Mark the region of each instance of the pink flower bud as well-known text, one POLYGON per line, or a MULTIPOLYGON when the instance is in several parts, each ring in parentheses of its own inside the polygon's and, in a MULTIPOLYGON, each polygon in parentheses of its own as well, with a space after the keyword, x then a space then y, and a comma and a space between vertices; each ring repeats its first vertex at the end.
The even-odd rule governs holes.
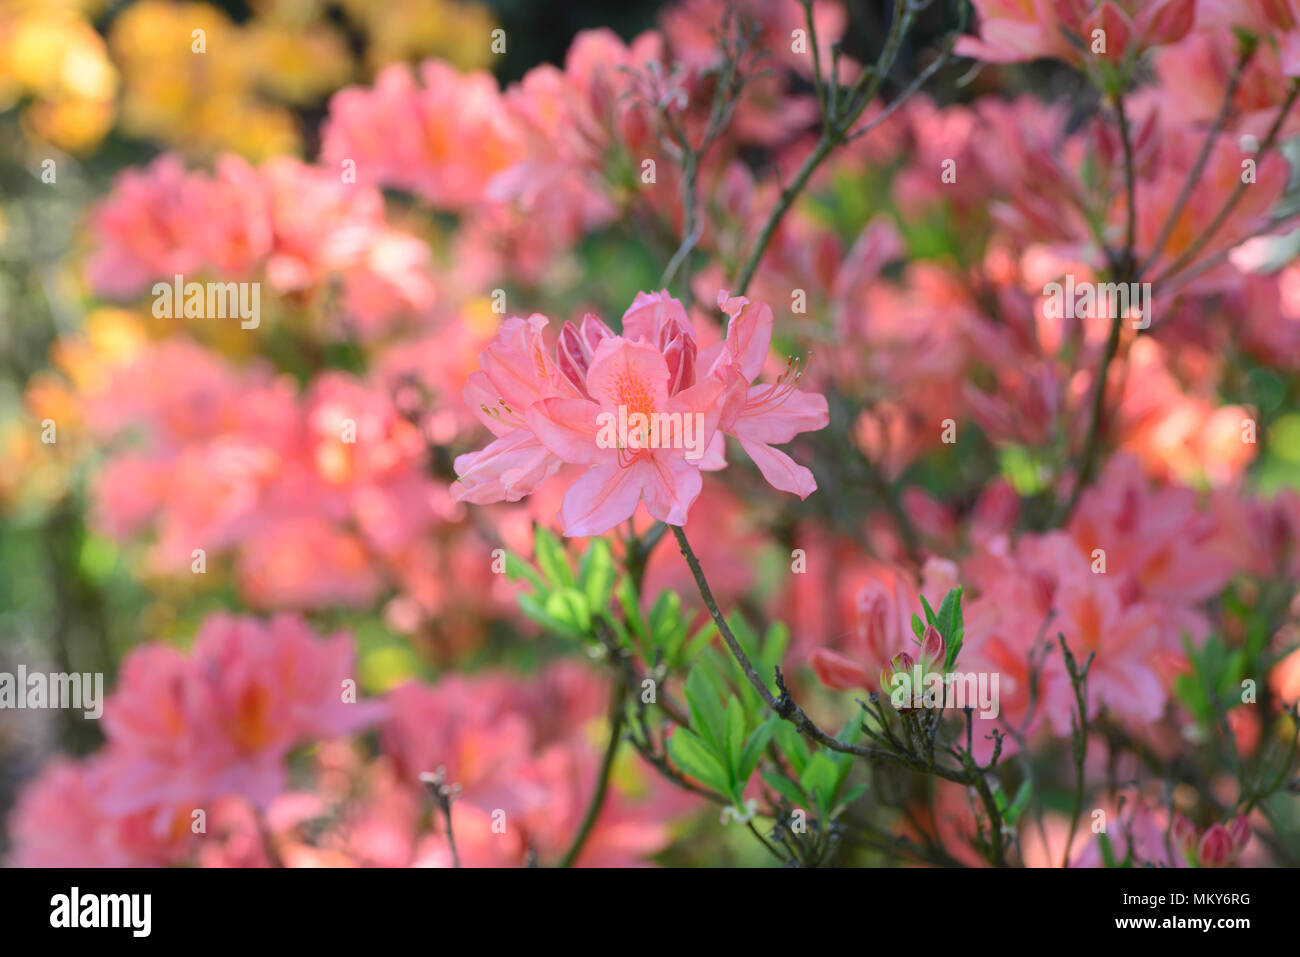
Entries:
POLYGON ((593 314, 588 313, 584 317, 581 325, 582 339, 585 346, 585 357, 589 364, 596 348, 605 339, 615 337, 613 331, 599 318, 593 314))
POLYGON ((1241 852, 1249 841, 1251 836, 1251 827, 1245 815, 1239 815, 1227 824, 1226 828, 1232 841, 1234 850, 1233 854, 1234 858, 1241 852))
POLYGON ((1235 857, 1233 838, 1222 824, 1215 823, 1203 834, 1197 849, 1197 860, 1201 867, 1223 867, 1229 865, 1235 857))
POLYGON ((899 652, 892 657, 888 665, 881 671, 880 680, 880 689, 882 693, 888 694, 892 692, 894 684, 894 676, 900 673, 910 675, 916 661, 906 652, 899 652))
POLYGON ((946 650, 945 640, 938 630, 932 625, 927 625, 922 638, 920 657, 923 670, 928 671, 933 666, 937 665, 941 666, 945 660, 946 650))
POLYGON ((1171 830, 1173 842, 1183 856, 1189 863, 1195 860, 1198 835, 1196 827, 1190 820, 1180 813, 1176 813, 1171 830))
POLYGON ((1134 25, 1131 19, 1111 0, 1106 1, 1092 13, 1083 24, 1083 37, 1086 43, 1091 43, 1095 31, 1099 30, 1103 31, 1105 47, 1100 55, 1102 59, 1114 64, 1122 62, 1134 36, 1134 25))
POLYGON ((1196 0, 1157 0, 1140 11, 1136 25, 1143 37, 1146 45, 1164 45, 1174 43, 1184 38, 1193 27, 1196 16, 1196 0))
POLYGON ((674 322, 665 326, 661 334, 660 347, 669 369, 669 394, 672 395, 695 384, 695 364, 697 349, 693 336, 674 322))
POLYGON ((563 376, 581 392, 585 393, 585 379, 591 356, 578 331, 572 323, 566 322, 561 329, 556 352, 556 365, 563 376))

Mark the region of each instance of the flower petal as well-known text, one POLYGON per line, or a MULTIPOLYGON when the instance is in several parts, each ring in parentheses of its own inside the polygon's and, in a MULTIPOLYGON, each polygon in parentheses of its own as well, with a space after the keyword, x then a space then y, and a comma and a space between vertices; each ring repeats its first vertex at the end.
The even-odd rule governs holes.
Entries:
POLYGON ((582 474, 566 492, 561 510, 565 536, 574 537, 600 534, 613 528, 633 515, 640 500, 645 475, 642 468, 622 468, 616 462, 592 467, 582 474))
POLYGON ((774 488, 794 494, 803 499, 816 490, 817 484, 810 470, 794 462, 788 455, 761 442, 744 439, 740 439, 742 447, 758 467, 763 476, 774 488))

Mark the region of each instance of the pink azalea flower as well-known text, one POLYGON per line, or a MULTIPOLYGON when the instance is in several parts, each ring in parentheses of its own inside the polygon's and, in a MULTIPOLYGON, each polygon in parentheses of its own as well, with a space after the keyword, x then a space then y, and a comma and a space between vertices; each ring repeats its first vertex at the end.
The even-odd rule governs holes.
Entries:
MULTIPOLYGON (((1178 44, 1161 49, 1154 57, 1153 68, 1160 83, 1149 90, 1159 100, 1163 117, 1177 125, 1190 124, 1210 126, 1216 118, 1239 57, 1239 39, 1235 30, 1225 26, 1212 29, 1199 29, 1178 44)), ((1249 133, 1262 141, 1287 96, 1290 76, 1284 70, 1282 55, 1277 47, 1267 41, 1258 44, 1242 75, 1234 97, 1233 108, 1225 119, 1225 128, 1240 133, 1249 133)), ((1285 138, 1300 129, 1300 118, 1292 112, 1284 122, 1279 134, 1285 138)), ((1294 29, 1287 37, 1292 45, 1300 43, 1300 29, 1294 29)), ((1239 12, 1245 6, 1236 0, 1229 1, 1239 12)), ((1203 1, 1198 19, 1205 19, 1206 5, 1203 1)))
POLYGON ((451 673, 433 686, 410 681, 387 694, 388 718, 384 730, 385 752, 393 756, 402 775, 414 785, 421 774, 444 766, 448 780, 459 784, 466 799, 485 806, 514 808, 510 772, 530 754, 534 741, 531 721, 514 706, 515 685, 507 676, 498 673, 469 677, 451 673))
MULTIPOLYGON (((1167 657, 1159 608, 1149 603, 1124 606, 1112 579, 1091 572, 1080 554, 1077 568, 1057 588, 1055 606, 1058 613, 1051 624, 1053 632, 1063 633, 1080 667, 1091 652, 1096 652, 1087 680, 1089 720, 1105 706, 1111 713, 1138 726, 1160 720, 1169 694, 1169 681, 1163 666, 1167 657)), ((1041 703, 1056 735, 1069 735, 1074 705, 1069 679, 1059 654, 1047 659, 1041 703)))
POLYGON ((1192 29, 1196 16, 1196 0, 973 0, 979 19, 979 38, 961 37, 955 49, 958 54, 997 63, 1021 62, 1046 56, 1078 65, 1095 56, 1117 64, 1150 48, 1179 41, 1192 29), (1105 31, 1105 51, 1092 54, 1093 37, 1096 30, 1105 31))
POLYGON ((1300 76, 1300 4, 1295 0, 1200 0, 1199 21, 1204 24, 1244 30, 1265 39, 1264 45, 1276 44, 1281 56, 1281 65, 1287 77, 1300 76))
MULTIPOLYGON (((1170 838, 1177 850, 1179 838, 1178 814, 1171 828, 1167 809, 1160 806, 1159 801, 1139 794, 1127 793, 1125 803, 1117 807, 1104 807, 1108 819, 1115 822, 1105 834, 1113 861, 1123 861, 1131 852, 1135 866, 1186 867, 1186 862, 1180 854, 1170 852, 1170 838)), ((1097 835, 1071 856, 1070 867, 1099 868, 1106 866, 1106 858, 1101 848, 1102 835, 1097 835)))
POLYGON ((322 642, 299 619, 281 615, 264 624, 256 619, 217 615, 206 620, 188 657, 164 645, 144 645, 125 659, 119 682, 105 707, 104 718, 114 772, 104 784, 104 808, 119 815, 152 807, 201 802, 236 793, 262 805, 280 791, 286 781, 285 756, 296 743, 311 738, 336 736, 358 730, 380 717, 376 706, 348 696, 345 681, 355 681, 352 640, 342 633, 322 642))
POLYGON ((511 164, 520 145, 520 135, 503 106, 497 80, 484 70, 464 74, 443 61, 429 59, 420 66, 418 83, 410 64, 394 63, 381 70, 373 88, 349 87, 334 94, 323 131, 322 160, 336 171, 351 160, 359 183, 394 186, 414 192, 440 208, 467 209, 480 202, 491 179, 511 164))
POLYGON ((805 496, 817 487, 810 472, 770 446, 826 425, 828 420, 825 398, 796 391, 799 373, 792 365, 772 386, 754 385, 768 355, 772 321, 771 309, 762 304, 719 296, 731 316, 727 339, 700 352, 689 317, 678 301, 664 293, 640 293, 624 317, 622 336, 615 336, 597 317, 587 316, 580 326, 565 323, 553 355, 544 342, 545 317, 508 320, 480 359, 481 367, 466 384, 465 399, 498 438, 485 449, 456 459, 455 498, 478 503, 518 499, 534 490, 564 463, 582 469, 565 496, 560 510, 566 536, 599 534, 630 518, 642 501, 652 517, 680 526, 703 485, 699 471, 724 466, 719 431, 736 436, 773 486, 805 496))
POLYGON ((1106 468, 1099 483, 1085 492, 1067 531, 1084 554, 1091 555, 1096 548, 1105 549, 1107 574, 1122 581, 1125 595, 1152 598, 1187 607, 1216 595, 1239 569, 1231 543, 1238 533, 1224 525, 1222 518, 1201 506, 1194 490, 1176 486, 1155 486, 1148 482, 1132 459, 1118 456, 1106 468))
POLYGON ((436 299, 430 252, 422 240, 385 224, 383 196, 377 188, 344 181, 337 170, 308 165, 289 157, 274 157, 255 169, 241 158, 225 154, 218 159, 215 175, 186 171, 177 158, 165 155, 143 170, 123 173, 91 218, 95 244, 86 273, 93 290, 119 300, 137 296, 157 280, 172 282, 177 274, 192 282, 214 275, 223 281, 265 278, 277 293, 299 293, 319 289, 334 279, 341 281, 352 330, 370 338, 397 323, 425 314, 436 299))
MULTIPOLYGON (((514 316, 503 323, 494 342, 479 355, 480 369, 471 374, 463 392, 466 405, 498 438, 482 450, 457 457, 454 464, 459 479, 452 486, 454 498, 477 504, 520 500, 560 468, 561 460, 548 449, 525 423, 525 416, 530 407, 543 399, 556 396, 577 397, 577 389, 569 378, 561 375, 555 359, 547 348, 542 333, 550 320, 536 314, 525 320, 514 316)), ((593 317, 583 323, 585 333, 573 331, 579 349, 604 335, 602 324, 593 317)))
POLYGON ((201 254, 193 242, 193 231, 196 220, 191 207, 195 178, 174 155, 162 155, 142 170, 129 169, 119 174, 109 197, 92 214, 92 230, 98 244, 86 267, 90 286, 108 296, 124 298, 138 293, 154 279, 192 271, 201 262, 201 254))
POLYGON ((587 467, 566 494, 561 512, 565 535, 599 534, 630 518, 643 498, 651 515, 670 524, 683 525, 702 484, 698 465, 688 458, 692 451, 684 440, 671 447, 653 447, 648 424, 651 416, 676 416, 684 434, 688 415, 697 423, 695 459, 701 458, 717 427, 718 401, 725 389, 721 378, 709 378, 684 388, 692 372, 694 345, 676 328, 663 346, 616 337, 603 340, 594 352, 584 381, 589 398, 547 398, 528 410, 528 424, 541 442, 562 460, 587 467), (632 422, 632 431, 611 441, 602 441, 602 423, 616 423, 632 422), (633 416, 646 416, 646 424, 638 429, 633 416))
POLYGON ((811 471, 772 446, 788 442, 800 433, 825 428, 830 420, 825 396, 796 389, 804 370, 792 358, 773 384, 756 384, 770 352, 773 318, 770 306, 741 297, 729 297, 724 290, 718 294, 718 305, 729 318, 726 340, 700 355, 701 364, 721 376, 730 376, 735 386, 729 395, 719 425, 721 431, 736 438, 772 487, 806 498, 817 486, 811 471))
POLYGON ((103 784, 117 774, 112 758, 101 753, 85 761, 54 758, 22 789, 8 824, 15 843, 9 865, 17 867, 126 867, 159 866, 178 863, 192 841, 189 807, 170 814, 150 807, 129 815, 116 815, 105 805, 103 784))

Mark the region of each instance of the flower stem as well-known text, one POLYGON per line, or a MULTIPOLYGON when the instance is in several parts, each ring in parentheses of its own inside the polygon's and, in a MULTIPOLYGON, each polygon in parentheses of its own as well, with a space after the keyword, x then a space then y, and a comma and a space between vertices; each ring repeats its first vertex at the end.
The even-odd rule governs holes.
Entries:
POLYGON ((606 796, 613 764, 622 736, 624 721, 624 700, 627 690, 622 680, 616 682, 612 695, 609 720, 610 733, 597 778, 595 789, 578 832, 559 866, 565 868, 572 867, 589 837, 603 807, 606 796))

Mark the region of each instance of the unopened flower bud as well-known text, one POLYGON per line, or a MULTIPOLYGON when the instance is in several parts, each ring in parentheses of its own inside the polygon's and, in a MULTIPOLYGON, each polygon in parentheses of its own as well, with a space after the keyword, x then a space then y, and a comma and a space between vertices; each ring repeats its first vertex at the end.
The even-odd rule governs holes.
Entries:
POLYGON ((895 685, 895 677, 900 674, 905 675, 910 683, 912 672, 916 662, 908 652, 899 652, 892 657, 888 665, 880 673, 880 689, 883 694, 892 696, 895 685))
POLYGON ((1201 837, 1197 850, 1197 860, 1201 867, 1224 867, 1231 863, 1235 856, 1233 840, 1228 830, 1221 824, 1215 823, 1201 837))
POLYGON ((1171 831, 1173 842, 1185 859, 1190 862, 1195 860, 1198 837, 1197 829, 1193 823, 1181 813, 1175 814, 1171 831))
POLYGON ((1234 850, 1233 854, 1234 858, 1241 852, 1249 841, 1251 836, 1251 827, 1245 815, 1239 815, 1226 824, 1226 828, 1232 841, 1234 850))
POLYGON ((932 666, 941 666, 945 660, 946 650, 946 644, 944 638, 933 625, 927 625, 922 638, 920 656, 923 669, 928 672, 932 666))

